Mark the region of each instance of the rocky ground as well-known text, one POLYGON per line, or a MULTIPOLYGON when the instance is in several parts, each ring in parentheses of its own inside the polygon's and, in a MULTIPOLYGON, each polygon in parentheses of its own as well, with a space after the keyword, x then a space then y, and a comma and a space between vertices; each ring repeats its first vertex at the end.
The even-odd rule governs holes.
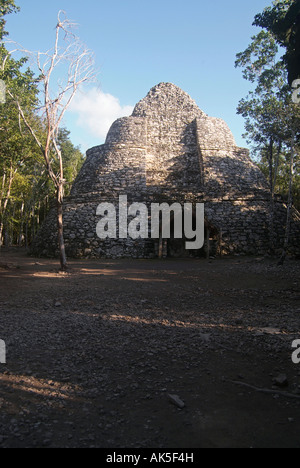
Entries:
POLYGON ((56 261, 28 257, 23 251, 0 251, 0 339, 6 343, 6 364, 0 364, 0 448, 38 447, 174 448, 237 447, 300 447, 300 366, 292 362, 292 341, 300 338, 300 274, 300 262, 290 260, 281 268, 272 259, 250 258, 232 258, 212 260, 126 260, 70 261, 70 273, 60 275, 56 261))

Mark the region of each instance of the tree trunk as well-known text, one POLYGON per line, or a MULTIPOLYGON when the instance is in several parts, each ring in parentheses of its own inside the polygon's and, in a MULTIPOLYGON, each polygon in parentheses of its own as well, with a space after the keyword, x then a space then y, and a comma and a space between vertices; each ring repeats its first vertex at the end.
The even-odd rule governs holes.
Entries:
POLYGON ((0 197, 0 213, 1 211, 2 205, 2 201, 4 194, 5 187, 6 177, 6 173, 5 170, 2 178, 2 187, 0 197))
POLYGON ((25 248, 27 249, 29 245, 28 238, 28 219, 26 219, 25 232, 25 248))
POLYGON ((18 246, 21 247, 22 245, 23 240, 24 236, 24 211, 25 205, 23 200, 20 211, 20 216, 21 220, 19 232, 18 239, 18 246))
POLYGON ((14 171, 11 163, 10 171, 8 188, 7 191, 3 206, 2 213, 1 212, 0 231, 0 249, 2 245, 2 240, 4 225, 4 220, 7 207, 10 196, 12 185, 14 178, 17 172, 17 169, 15 170, 14 171))
POLYGON ((271 256, 274 252, 274 190, 273 169, 273 137, 270 138, 269 153, 268 157, 269 169, 269 174, 270 194, 270 198, 269 219, 269 233, 270 241, 269 245, 271 256))
POLYGON ((67 260, 66 256, 64 239, 63 228, 63 182, 61 181, 58 188, 57 189, 57 216, 58 238, 58 242, 60 258, 61 271, 66 271, 67 269, 67 260))
POLYGON ((36 233, 35 224, 35 206, 33 203, 31 213, 31 226, 32 238, 34 239, 36 233))
POLYGON ((208 261, 210 258, 210 232, 209 228, 207 228, 206 239, 207 244, 207 248, 206 257, 208 261))
POLYGON ((277 265, 283 265, 286 258, 289 243, 290 235, 291 219, 291 215, 293 204, 293 196, 292 192, 293 186, 294 168, 295 148, 295 129, 292 130, 291 149, 290 165, 289 176, 289 191, 288 195, 287 214, 285 231, 285 235, 283 248, 281 257, 277 265))

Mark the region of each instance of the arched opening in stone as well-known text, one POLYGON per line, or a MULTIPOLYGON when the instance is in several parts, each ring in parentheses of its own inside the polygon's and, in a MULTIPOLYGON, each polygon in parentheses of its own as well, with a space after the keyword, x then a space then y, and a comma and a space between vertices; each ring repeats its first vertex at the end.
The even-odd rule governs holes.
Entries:
POLYGON ((208 258, 213 257, 220 256, 222 252, 222 234, 211 222, 206 219, 205 222, 205 236, 204 245, 201 251, 201 256, 208 258))
MULTIPOLYGON (((160 238, 156 240, 154 248, 156 257, 161 258, 208 258, 217 256, 221 254, 221 248, 222 234, 215 226, 206 219, 205 218, 204 237, 204 246, 200 249, 186 249, 186 243, 192 240, 185 237, 183 228, 183 234, 182 238, 175 238, 174 233, 174 214, 172 214, 170 218, 170 238, 166 239, 162 238, 162 222, 160 218, 160 238)), ((196 230, 196 214, 193 212, 193 229, 196 230)), ((182 225, 184 229, 184 220, 182 220, 182 225)))

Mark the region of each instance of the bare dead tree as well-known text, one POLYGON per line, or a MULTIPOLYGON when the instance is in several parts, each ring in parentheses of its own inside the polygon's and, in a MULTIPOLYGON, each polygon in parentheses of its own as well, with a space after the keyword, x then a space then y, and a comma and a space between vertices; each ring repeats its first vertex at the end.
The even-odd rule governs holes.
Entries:
POLYGON ((41 110, 44 116, 46 124, 46 140, 42 141, 34 127, 26 116, 19 99, 8 90, 8 94, 15 100, 21 118, 32 136, 43 156, 48 173, 56 189, 57 211, 58 243, 60 255, 60 263, 62 272, 67 269, 67 262, 63 230, 63 211, 64 189, 65 184, 62 154, 59 147, 58 140, 59 128, 65 113, 80 86, 85 83, 94 81, 96 75, 95 72, 93 54, 80 40, 74 33, 74 23, 67 19, 64 12, 60 11, 58 15, 58 20, 55 30, 55 37, 54 46, 46 52, 31 52, 24 49, 20 49, 33 59, 40 75, 42 102, 41 110), (59 81, 56 79, 59 74, 59 81))

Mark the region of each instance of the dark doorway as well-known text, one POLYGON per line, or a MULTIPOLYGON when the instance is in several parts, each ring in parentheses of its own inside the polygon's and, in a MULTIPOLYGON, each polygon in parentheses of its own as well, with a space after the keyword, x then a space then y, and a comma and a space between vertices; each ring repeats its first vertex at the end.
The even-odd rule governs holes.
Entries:
MULTIPOLYGON (((184 236, 180 239, 174 237, 174 215, 171 215, 170 221, 171 233, 170 239, 163 239, 161 236, 155 243, 155 256, 159 258, 207 258, 217 256, 220 251, 220 236, 219 232, 212 224, 205 220, 204 244, 202 248, 193 250, 186 249, 186 242, 192 241, 184 236)), ((193 229, 196 229, 196 217, 193 215, 193 229)), ((160 224, 160 235, 162 231, 162 227, 160 224)))

